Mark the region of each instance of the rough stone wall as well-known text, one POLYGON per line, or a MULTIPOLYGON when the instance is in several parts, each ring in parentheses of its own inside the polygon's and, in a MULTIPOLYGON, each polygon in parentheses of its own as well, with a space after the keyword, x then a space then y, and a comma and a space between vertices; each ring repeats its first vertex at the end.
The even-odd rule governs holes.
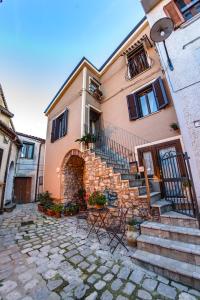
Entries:
POLYGON ((142 217, 146 219, 149 218, 148 211, 148 205, 146 200, 138 198, 139 193, 137 188, 129 188, 129 180, 121 180, 121 174, 115 174, 112 168, 107 166, 105 162, 101 161, 101 158, 95 156, 95 154, 89 151, 81 152, 78 150, 71 150, 66 156, 63 163, 63 177, 62 181, 64 185, 64 192, 63 199, 64 197, 64 202, 72 200, 75 192, 77 192, 77 186, 83 184, 87 194, 90 194, 94 191, 99 191, 103 192, 106 188, 110 189, 118 194, 118 201, 117 205, 120 206, 129 208, 129 216, 138 216, 142 217), (80 158, 84 160, 84 166, 81 167, 76 165, 76 167, 72 164, 76 164, 78 159, 80 163, 80 158), (83 175, 83 183, 81 180, 81 171, 83 175), (77 158, 71 160, 72 156, 77 156, 77 158), (76 169, 76 172, 73 171, 76 169), (77 178, 77 174, 79 174, 77 178))
POLYGON ((76 156, 72 155, 69 160, 66 164, 64 170, 64 202, 66 203, 74 200, 75 198, 75 196, 79 189, 83 188, 83 182, 84 164, 84 160, 78 156, 76 156))

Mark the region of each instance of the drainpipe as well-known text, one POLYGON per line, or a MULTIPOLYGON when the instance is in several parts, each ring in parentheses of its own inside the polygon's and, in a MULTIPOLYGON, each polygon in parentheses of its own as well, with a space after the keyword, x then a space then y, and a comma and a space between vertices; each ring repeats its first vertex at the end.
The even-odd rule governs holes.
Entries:
POLYGON ((41 142, 39 146, 38 160, 37 165, 36 179, 35 186, 35 199, 34 199, 36 203, 38 192, 37 194, 38 190, 38 181, 39 173, 40 163, 41 149, 43 143, 41 142))
POLYGON ((8 172, 9 165, 10 159, 12 148, 12 144, 13 144, 11 140, 10 143, 8 154, 6 165, 6 168, 4 178, 4 183, 1 197, 0 210, 0 214, 3 214, 4 208, 4 197, 5 193, 6 183, 8 172))
MULTIPOLYGON (((81 115, 81 137, 84 136, 85 132, 85 109, 86 105, 87 89, 87 69, 88 68, 84 67, 83 72, 83 76, 82 93, 82 98, 81 115)), ((83 151, 83 146, 81 143, 81 151, 83 151)))

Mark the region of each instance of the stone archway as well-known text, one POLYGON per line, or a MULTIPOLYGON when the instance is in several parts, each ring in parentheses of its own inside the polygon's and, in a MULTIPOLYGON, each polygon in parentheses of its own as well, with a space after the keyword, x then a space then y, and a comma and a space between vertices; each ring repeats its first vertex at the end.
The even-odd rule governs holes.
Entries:
POLYGON ((71 150, 65 157, 62 168, 62 194, 63 202, 67 203, 72 201, 76 201, 76 196, 79 190, 84 188, 84 178, 85 160, 84 162, 83 156, 81 152, 77 150, 71 150))

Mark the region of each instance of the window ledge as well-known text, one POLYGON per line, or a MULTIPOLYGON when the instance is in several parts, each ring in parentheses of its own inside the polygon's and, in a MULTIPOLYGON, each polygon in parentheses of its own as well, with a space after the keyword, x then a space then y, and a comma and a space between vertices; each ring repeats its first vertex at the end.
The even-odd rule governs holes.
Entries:
POLYGON ((136 121, 138 120, 142 120, 146 118, 151 117, 151 116, 156 114, 160 112, 160 110, 157 111, 152 113, 148 115, 138 118, 136 121))
POLYGON ((184 22, 180 27, 180 29, 183 29, 187 27, 193 23, 200 18, 200 13, 198 13, 198 14, 194 16, 190 19, 184 22))
POLYGON ((137 78, 143 74, 148 71, 152 68, 153 62, 149 67, 142 72, 133 77, 129 78, 128 77, 128 81, 131 81, 137 78))

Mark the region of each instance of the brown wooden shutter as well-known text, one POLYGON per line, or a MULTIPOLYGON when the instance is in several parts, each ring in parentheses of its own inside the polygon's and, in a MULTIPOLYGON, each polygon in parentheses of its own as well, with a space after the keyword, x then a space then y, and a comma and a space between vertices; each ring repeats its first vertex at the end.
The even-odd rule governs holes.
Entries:
POLYGON ((127 96, 127 100, 129 115, 129 119, 131 120, 135 120, 139 118, 139 109, 137 103, 137 99, 136 94, 131 94, 127 96))
POLYGON ((68 109, 66 109, 64 113, 64 135, 66 135, 68 130, 68 109))
POLYGON ((3 149, 0 149, 0 169, 1 167, 3 155, 3 149))
POLYGON ((56 129, 56 119, 54 119, 52 123, 51 139, 52 144, 55 140, 56 138, 56 131, 55 133, 56 129))
POLYGON ((163 7, 164 11, 168 17, 170 17, 173 21, 175 29, 176 28, 180 26, 185 20, 181 12, 176 4, 174 0, 171 0, 168 4, 163 7))
POLYGON ((153 88, 156 98, 158 106, 158 108, 159 110, 163 108, 169 104, 169 101, 164 87, 163 82, 160 76, 153 84, 153 88))

